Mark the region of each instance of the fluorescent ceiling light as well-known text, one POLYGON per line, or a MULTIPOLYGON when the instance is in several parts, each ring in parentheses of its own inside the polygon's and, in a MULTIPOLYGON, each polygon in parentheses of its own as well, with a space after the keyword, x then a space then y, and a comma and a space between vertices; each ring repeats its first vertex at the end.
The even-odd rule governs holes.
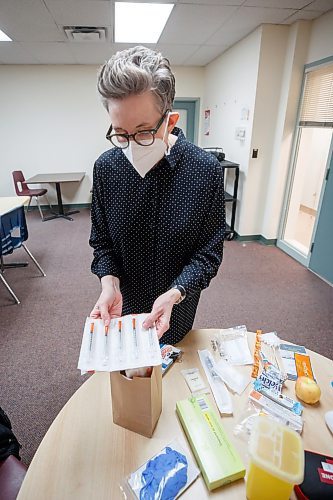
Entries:
POLYGON ((160 36, 169 17, 175 4, 130 3, 128 2, 115 2, 115 43, 157 43, 160 36))
POLYGON ((12 41, 12 39, 7 36, 4 32, 0 30, 0 41, 12 41))

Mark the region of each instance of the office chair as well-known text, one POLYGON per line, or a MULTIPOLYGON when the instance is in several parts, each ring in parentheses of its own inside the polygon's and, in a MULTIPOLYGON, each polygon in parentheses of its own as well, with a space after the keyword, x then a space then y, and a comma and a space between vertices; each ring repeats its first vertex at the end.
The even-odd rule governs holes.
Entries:
POLYGON ((25 178, 22 171, 13 171, 12 174, 14 182, 15 189, 17 196, 29 196, 30 198, 27 211, 29 209, 32 198, 33 197, 37 198, 36 199, 39 211, 42 221, 44 221, 43 215, 39 201, 39 196, 45 196, 46 199, 51 209, 53 209, 46 195, 48 189, 29 189, 25 181, 25 178))

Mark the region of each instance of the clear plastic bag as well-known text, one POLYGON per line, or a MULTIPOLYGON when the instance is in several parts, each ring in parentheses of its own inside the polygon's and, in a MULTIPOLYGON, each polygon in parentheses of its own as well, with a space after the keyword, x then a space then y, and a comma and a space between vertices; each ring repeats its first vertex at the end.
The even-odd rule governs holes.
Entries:
POLYGON ((276 415, 271 414, 258 407, 252 402, 248 400, 247 406, 241 414, 233 430, 234 435, 244 441, 248 443, 252 430, 254 423, 258 417, 264 416, 272 420, 272 421, 281 423, 287 425, 286 420, 276 415))
POLYGON ((190 456, 179 443, 176 439, 159 453, 155 455, 135 471, 128 476, 120 487, 124 499, 159 500, 162 498, 172 498, 176 499, 199 475, 199 471, 190 456))
POLYGON ((252 424, 253 426, 254 421, 258 416, 262 414, 261 410, 255 406, 252 402, 249 401, 246 406, 243 412, 241 413, 233 430, 234 435, 244 441, 248 442, 249 438, 251 434, 252 424))
POLYGON ((247 330, 245 325, 243 325, 223 330, 220 330, 213 340, 213 347, 215 345, 220 357, 232 365, 245 365, 253 363, 253 358, 249 349, 247 338, 247 330))

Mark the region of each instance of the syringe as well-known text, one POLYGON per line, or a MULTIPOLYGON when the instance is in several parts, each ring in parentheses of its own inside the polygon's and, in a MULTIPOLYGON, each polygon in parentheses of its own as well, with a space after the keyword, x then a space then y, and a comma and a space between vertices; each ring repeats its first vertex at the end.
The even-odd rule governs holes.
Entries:
POLYGON ((108 340, 109 326, 105 324, 104 331, 105 344, 104 347, 105 353, 103 364, 106 365, 108 360, 108 340))
POLYGON ((123 344, 122 327, 122 322, 120 319, 118 322, 118 343, 119 355, 119 359, 122 360, 123 350, 123 344))
POLYGON ((135 357, 138 357, 138 342, 136 328, 136 320, 134 316, 132 319, 133 341, 134 341, 134 353, 135 357))
POLYGON ((90 360, 91 355, 92 351, 93 337, 94 329, 94 325, 93 321, 90 325, 90 332, 89 349, 89 354, 88 359, 90 360))
POLYGON ((153 352, 155 349, 155 345, 154 341, 151 327, 149 327, 148 331, 149 337, 149 342, 150 348, 153 352))

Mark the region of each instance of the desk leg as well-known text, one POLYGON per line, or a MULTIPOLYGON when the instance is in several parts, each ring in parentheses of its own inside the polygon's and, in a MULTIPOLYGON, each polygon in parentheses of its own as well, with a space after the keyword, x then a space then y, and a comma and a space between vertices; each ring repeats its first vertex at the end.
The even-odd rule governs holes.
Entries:
POLYGON ((60 182, 56 182, 56 187, 58 206, 58 213, 54 213, 54 215, 46 217, 42 220, 45 221, 52 220, 58 218, 64 218, 68 220, 73 221, 73 218, 69 217, 69 215, 71 215, 75 213, 79 213, 79 210, 67 211, 69 212, 65 213, 64 210, 62 199, 61 187, 60 182))
POLYGON ((5 279, 2 274, 2 272, 0 272, 0 279, 3 283, 13 298, 15 300, 16 304, 20 304, 20 302, 18 298, 5 279))
POLYGON ((64 215, 63 203, 62 202, 61 186, 59 182, 57 182, 56 185, 57 199, 58 203, 58 207, 59 215, 64 215))

